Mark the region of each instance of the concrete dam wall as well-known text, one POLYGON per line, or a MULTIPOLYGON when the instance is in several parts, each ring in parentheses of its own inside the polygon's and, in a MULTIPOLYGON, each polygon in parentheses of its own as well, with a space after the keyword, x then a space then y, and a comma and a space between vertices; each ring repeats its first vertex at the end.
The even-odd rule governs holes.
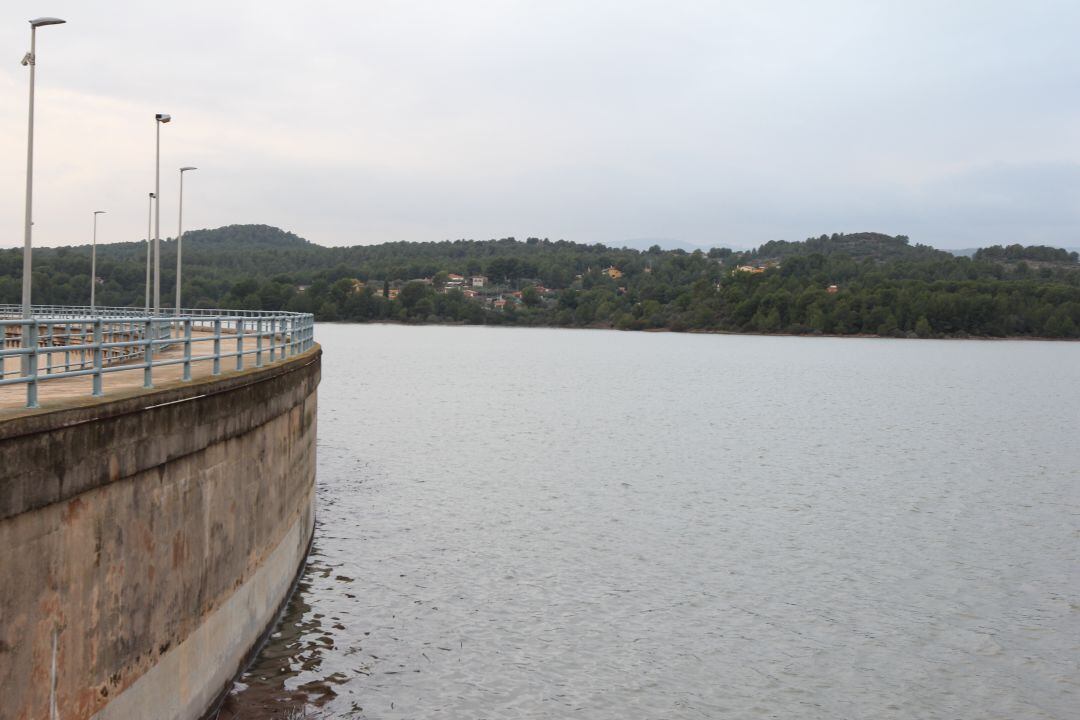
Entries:
POLYGON ((317 346, 284 362, 229 375, 97 398, 82 397, 64 405, 0 420, 0 718, 39 720, 101 718, 194 720, 202 716, 227 686, 275 616, 307 554, 314 525, 317 390, 321 351, 317 346))

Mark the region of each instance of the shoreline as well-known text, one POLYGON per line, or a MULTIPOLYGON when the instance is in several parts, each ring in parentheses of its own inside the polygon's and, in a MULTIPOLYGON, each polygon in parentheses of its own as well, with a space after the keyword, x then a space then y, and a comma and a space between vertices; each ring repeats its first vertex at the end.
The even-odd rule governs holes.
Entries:
POLYGON ((387 325, 407 327, 467 327, 488 328, 584 330, 658 334, 669 333, 692 335, 717 335, 763 337, 790 337, 816 339, 828 338, 847 339, 874 339, 912 341, 977 341, 998 342, 1015 341, 1080 343, 1080 338, 1060 338, 1024 335, 1002 336, 991 336, 969 335, 962 337, 954 336, 922 337, 899 337, 865 333, 842 334, 830 333, 789 333, 779 332, 771 333, 700 329, 676 330, 669 328, 649 328, 638 330, 621 330, 610 325, 568 326, 554 325, 494 324, 484 323, 450 322, 406 322, 389 320, 369 321, 365 322, 343 320, 317 321, 317 324, 352 325, 387 325))

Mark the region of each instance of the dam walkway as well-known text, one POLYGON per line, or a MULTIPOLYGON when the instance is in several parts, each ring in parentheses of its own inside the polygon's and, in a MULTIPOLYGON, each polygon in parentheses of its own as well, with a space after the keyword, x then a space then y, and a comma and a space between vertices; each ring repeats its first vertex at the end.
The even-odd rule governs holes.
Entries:
POLYGON ((177 314, 153 316, 132 308, 34 307, 30 318, 23 318, 19 306, 0 305, 0 328, 3 332, 3 346, 0 350, 0 421, 45 407, 77 404, 109 394, 135 392, 173 383, 181 383, 280 362, 310 349, 313 344, 313 316, 299 313, 252 311, 182 310, 177 314))

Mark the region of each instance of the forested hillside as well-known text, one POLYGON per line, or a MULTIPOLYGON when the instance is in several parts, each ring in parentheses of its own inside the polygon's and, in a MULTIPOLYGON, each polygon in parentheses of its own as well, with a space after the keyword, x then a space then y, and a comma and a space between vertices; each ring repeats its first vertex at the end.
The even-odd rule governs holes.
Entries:
MULTIPOLYGON (((968 259, 909 242, 906 237, 868 233, 822 236, 801 242, 770 242, 749 253, 720 248, 702 252, 621 249, 536 238, 406 243, 334 248, 318 246, 277 228, 245 224, 185 234, 184 298, 189 306, 311 311, 321 320, 440 322, 779 333, 870 334, 913 337, 1000 336, 1080 337, 1080 268, 1075 254, 1050 248, 988 247, 968 259)), ((89 292, 89 246, 36 249, 34 259, 35 303, 86 304, 89 292)), ((101 304, 142 306, 144 297, 145 243, 122 243, 98 247, 98 297, 101 304)), ((17 303, 20 297, 21 249, 0 250, 0 303, 17 303)), ((163 299, 174 296, 175 242, 163 243, 163 299)))
POLYGON ((980 260, 1015 261, 1023 261, 1057 263, 1077 263, 1080 256, 1075 250, 1071 252, 1064 249, 1045 246, 1022 246, 1017 244, 1006 246, 997 245, 976 250, 973 257, 980 260))

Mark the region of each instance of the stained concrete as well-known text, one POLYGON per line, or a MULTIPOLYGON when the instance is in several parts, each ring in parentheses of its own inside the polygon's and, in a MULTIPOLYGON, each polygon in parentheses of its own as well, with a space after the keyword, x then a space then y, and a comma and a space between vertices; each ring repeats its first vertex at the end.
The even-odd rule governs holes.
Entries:
POLYGON ((280 599, 287 593, 298 566, 305 559, 314 523, 314 491, 305 511, 299 516, 277 547, 248 579, 217 608, 208 614, 200 625, 179 644, 160 657, 155 665, 97 714, 93 720, 127 720, 133 718, 159 718, 163 720, 179 720, 199 716, 215 701, 219 690, 229 684, 245 654, 251 638, 257 637, 276 615, 280 599), (161 701, 165 696, 173 699, 167 705, 161 701), (186 682, 177 684, 176 678, 185 678, 186 682))
POLYGON ((95 402, 0 422, 0 687, 4 688, 0 718, 41 719, 64 718, 119 717, 195 719, 233 673, 281 600, 311 535, 315 472, 316 396, 321 354, 317 348, 287 362, 236 375, 95 402), (148 710, 147 697, 156 698, 157 708, 148 710))

